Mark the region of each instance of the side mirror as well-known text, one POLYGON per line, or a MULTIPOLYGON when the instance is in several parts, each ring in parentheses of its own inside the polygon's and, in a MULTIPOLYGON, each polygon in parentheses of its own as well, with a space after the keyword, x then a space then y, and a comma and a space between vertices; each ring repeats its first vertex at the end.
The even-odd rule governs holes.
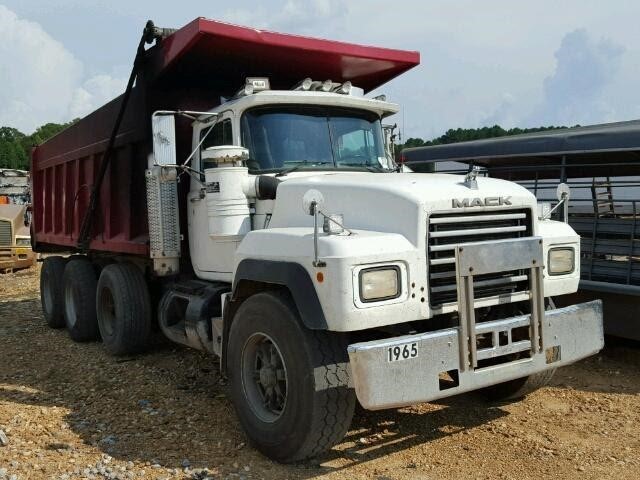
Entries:
POLYGON ((152 117, 153 152, 155 165, 176 165, 176 145, 175 122, 175 118, 173 114, 164 114, 160 112, 155 112, 152 117))
POLYGON ((565 183, 560 183, 557 188, 556 194, 559 201, 563 206, 563 221, 568 224, 569 221, 569 201, 571 194, 569 185, 565 183))
POLYGON ((31 223, 31 218, 32 216, 31 211, 31 207, 32 206, 28 205, 24 212, 23 218, 23 222, 25 227, 29 227, 31 223))

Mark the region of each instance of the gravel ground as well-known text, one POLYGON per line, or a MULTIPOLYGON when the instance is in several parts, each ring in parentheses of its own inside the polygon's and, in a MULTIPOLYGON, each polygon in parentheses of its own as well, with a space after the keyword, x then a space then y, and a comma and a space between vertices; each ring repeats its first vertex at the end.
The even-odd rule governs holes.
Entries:
POLYGON ((138 357, 115 359, 107 356, 99 343, 74 344, 64 332, 46 328, 40 312, 37 267, 0 277, 0 431, 0 479, 112 479, 297 478, 360 478, 370 480, 411 479, 524 479, 528 478, 605 479, 640 478, 640 349, 636 346, 608 347, 603 354, 559 371, 549 388, 542 389, 521 402, 508 405, 487 405, 475 396, 466 396, 439 403, 381 412, 358 411, 346 439, 323 458, 302 465, 284 466, 269 461, 247 445, 213 359, 197 352, 179 348, 158 339, 150 353, 138 357))

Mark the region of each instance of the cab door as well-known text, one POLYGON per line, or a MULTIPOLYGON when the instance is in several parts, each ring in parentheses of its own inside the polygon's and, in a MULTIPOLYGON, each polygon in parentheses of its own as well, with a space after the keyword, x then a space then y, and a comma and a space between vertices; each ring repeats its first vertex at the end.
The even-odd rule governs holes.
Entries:
POLYGON ((206 137, 199 150, 194 156, 194 169, 203 174, 193 173, 187 206, 188 214, 189 238, 189 245, 192 264, 197 276, 204 279, 230 281, 233 268, 233 256, 236 246, 236 242, 214 242, 209 235, 208 226, 207 204, 205 196, 206 192, 204 181, 204 169, 215 168, 216 164, 206 164, 202 162, 200 152, 209 147, 224 145, 234 145, 234 141, 232 116, 230 112, 222 115, 207 135, 207 132, 212 124, 203 124, 194 129, 193 146, 197 145, 206 134, 206 137))

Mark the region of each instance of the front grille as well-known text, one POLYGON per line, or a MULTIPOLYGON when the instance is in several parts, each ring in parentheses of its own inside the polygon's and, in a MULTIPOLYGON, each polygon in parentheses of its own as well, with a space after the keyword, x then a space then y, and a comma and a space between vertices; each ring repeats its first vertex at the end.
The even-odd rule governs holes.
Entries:
MULTIPOLYGON (((532 235, 531 211, 527 209, 490 211, 454 214, 431 214, 429 218, 428 235, 429 285, 431 307, 437 309, 447 304, 455 304, 457 300, 457 291, 455 265, 455 248, 462 243, 520 238, 532 235)), ((491 297, 496 297, 528 290, 529 282, 527 271, 521 270, 474 276, 474 296, 476 300, 491 297)))
POLYGON ((0 220, 0 246, 12 246, 12 233, 11 222, 4 220, 0 220))

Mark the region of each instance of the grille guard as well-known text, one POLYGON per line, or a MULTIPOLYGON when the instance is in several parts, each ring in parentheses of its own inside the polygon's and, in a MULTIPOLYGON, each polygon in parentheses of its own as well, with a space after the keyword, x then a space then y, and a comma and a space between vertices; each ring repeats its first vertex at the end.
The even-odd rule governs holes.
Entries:
MULTIPOLYGON (((364 408, 372 410, 405 406, 444 398, 563 366, 597 353, 605 345, 602 322, 602 304, 600 300, 546 311, 543 341, 547 346, 544 352, 531 357, 478 369, 460 371, 459 328, 453 328, 418 334, 352 344, 348 347, 352 381, 359 401, 364 408), (403 361, 388 362, 388 349, 399 346, 416 345, 417 356, 403 361), (448 374, 453 381, 443 382, 443 374, 448 374)), ((493 328, 500 330, 510 327, 522 320, 529 321, 529 315, 486 323, 494 323, 493 328)))
POLYGON ((460 370, 464 371, 469 368, 474 369, 478 367, 478 357, 496 357, 529 349, 532 355, 542 352, 544 347, 542 331, 545 314, 544 305, 543 275, 542 270, 544 263, 541 237, 529 237, 520 239, 469 243, 458 245, 455 251, 456 277, 458 289, 458 308, 460 323, 459 347, 460 357, 460 370), (529 289, 528 293, 531 314, 529 315, 530 341, 513 342, 511 332, 514 327, 507 329, 507 341, 505 345, 499 345, 497 338, 498 332, 489 330, 485 326, 477 327, 475 319, 474 276, 502 272, 512 270, 529 270, 529 289), (489 352, 478 350, 476 341, 477 335, 486 331, 492 334, 494 340, 489 352))

